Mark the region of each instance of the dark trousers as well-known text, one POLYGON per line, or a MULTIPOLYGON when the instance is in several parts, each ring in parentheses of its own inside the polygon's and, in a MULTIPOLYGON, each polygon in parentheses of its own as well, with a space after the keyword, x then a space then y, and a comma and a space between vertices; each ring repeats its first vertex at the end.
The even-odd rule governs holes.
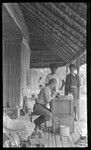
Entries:
POLYGON ((34 120, 35 125, 38 126, 39 126, 43 123, 50 120, 51 118, 52 120, 52 116, 53 116, 51 112, 48 108, 45 107, 47 106, 40 104, 36 103, 34 106, 33 111, 34 109, 34 114, 36 115, 40 115, 40 117, 34 120))
POLYGON ((72 93, 74 102, 74 106, 77 110, 78 104, 78 90, 75 88, 71 88, 71 92, 69 93, 72 93))
POLYGON ((78 90, 75 88, 71 88, 71 92, 73 96, 74 102, 74 107, 75 117, 79 116, 79 110, 78 112, 79 108, 78 97, 78 90))

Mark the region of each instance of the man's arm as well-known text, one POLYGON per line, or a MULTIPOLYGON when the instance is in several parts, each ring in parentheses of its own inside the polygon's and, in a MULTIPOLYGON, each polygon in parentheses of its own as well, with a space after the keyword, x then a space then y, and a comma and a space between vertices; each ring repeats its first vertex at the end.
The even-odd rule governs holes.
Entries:
POLYGON ((66 77, 65 88, 65 95, 68 95, 68 92, 70 88, 70 75, 69 73, 66 77))
POLYGON ((67 75, 66 78, 65 82, 63 79, 62 81, 62 85, 60 90, 62 90, 65 85, 66 87, 67 89, 67 87, 70 83, 69 82, 69 75, 67 75))
POLYGON ((70 75, 69 73, 66 77, 65 87, 66 85, 67 89, 69 87, 71 83, 70 82, 70 75))
POLYGON ((60 89, 61 91, 65 85, 65 81, 63 79, 62 81, 62 85, 60 89))
POLYGON ((53 99, 54 99, 57 94, 54 90, 53 93, 51 92, 47 89, 43 90, 45 91, 45 96, 48 103, 53 99))
POLYGON ((81 85, 81 80, 79 76, 77 74, 77 87, 79 88, 81 85))
POLYGON ((47 85, 49 81, 49 73, 46 77, 45 81, 45 85, 47 85))
POLYGON ((50 92, 46 87, 44 90, 44 94, 47 102, 49 103, 50 101, 50 92))

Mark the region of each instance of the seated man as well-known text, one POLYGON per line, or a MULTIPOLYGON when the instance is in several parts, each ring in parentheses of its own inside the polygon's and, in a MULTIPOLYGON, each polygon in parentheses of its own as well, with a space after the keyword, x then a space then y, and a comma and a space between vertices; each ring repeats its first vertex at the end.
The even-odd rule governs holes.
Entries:
POLYGON ((42 88, 38 96, 37 102, 35 104, 33 110, 34 108, 34 112, 36 115, 40 115, 40 117, 34 120, 35 126, 35 131, 39 131, 36 129, 39 129, 40 125, 45 122, 50 120, 51 118, 52 120, 52 114, 48 108, 45 106, 58 94, 55 92, 56 93, 52 92, 57 83, 56 79, 52 78, 49 82, 46 87, 42 88))

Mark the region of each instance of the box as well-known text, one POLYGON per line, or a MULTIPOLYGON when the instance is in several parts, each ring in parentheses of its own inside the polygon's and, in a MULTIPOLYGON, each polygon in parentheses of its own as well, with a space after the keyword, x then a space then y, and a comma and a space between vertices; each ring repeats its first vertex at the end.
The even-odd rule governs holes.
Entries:
POLYGON ((59 132, 60 125, 67 125, 69 128, 70 129, 70 133, 73 133, 74 131, 74 117, 73 113, 74 107, 72 98, 71 100, 69 99, 62 99, 64 100, 60 99, 55 99, 55 100, 51 102, 51 109, 53 116, 52 125, 52 129, 54 133, 57 132, 59 132))

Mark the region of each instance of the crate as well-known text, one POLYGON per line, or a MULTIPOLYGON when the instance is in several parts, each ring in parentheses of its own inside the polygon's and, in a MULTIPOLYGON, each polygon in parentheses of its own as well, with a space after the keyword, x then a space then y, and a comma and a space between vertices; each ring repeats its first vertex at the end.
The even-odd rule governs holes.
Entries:
POLYGON ((55 99, 55 100, 51 102, 51 110, 53 115, 52 128, 53 132, 56 133, 54 132, 59 132, 59 126, 61 125, 65 125, 69 126, 70 130, 70 133, 73 133, 74 131, 74 119, 73 110, 74 106, 73 104, 73 100, 69 99, 65 99, 67 98, 63 99, 55 99))

